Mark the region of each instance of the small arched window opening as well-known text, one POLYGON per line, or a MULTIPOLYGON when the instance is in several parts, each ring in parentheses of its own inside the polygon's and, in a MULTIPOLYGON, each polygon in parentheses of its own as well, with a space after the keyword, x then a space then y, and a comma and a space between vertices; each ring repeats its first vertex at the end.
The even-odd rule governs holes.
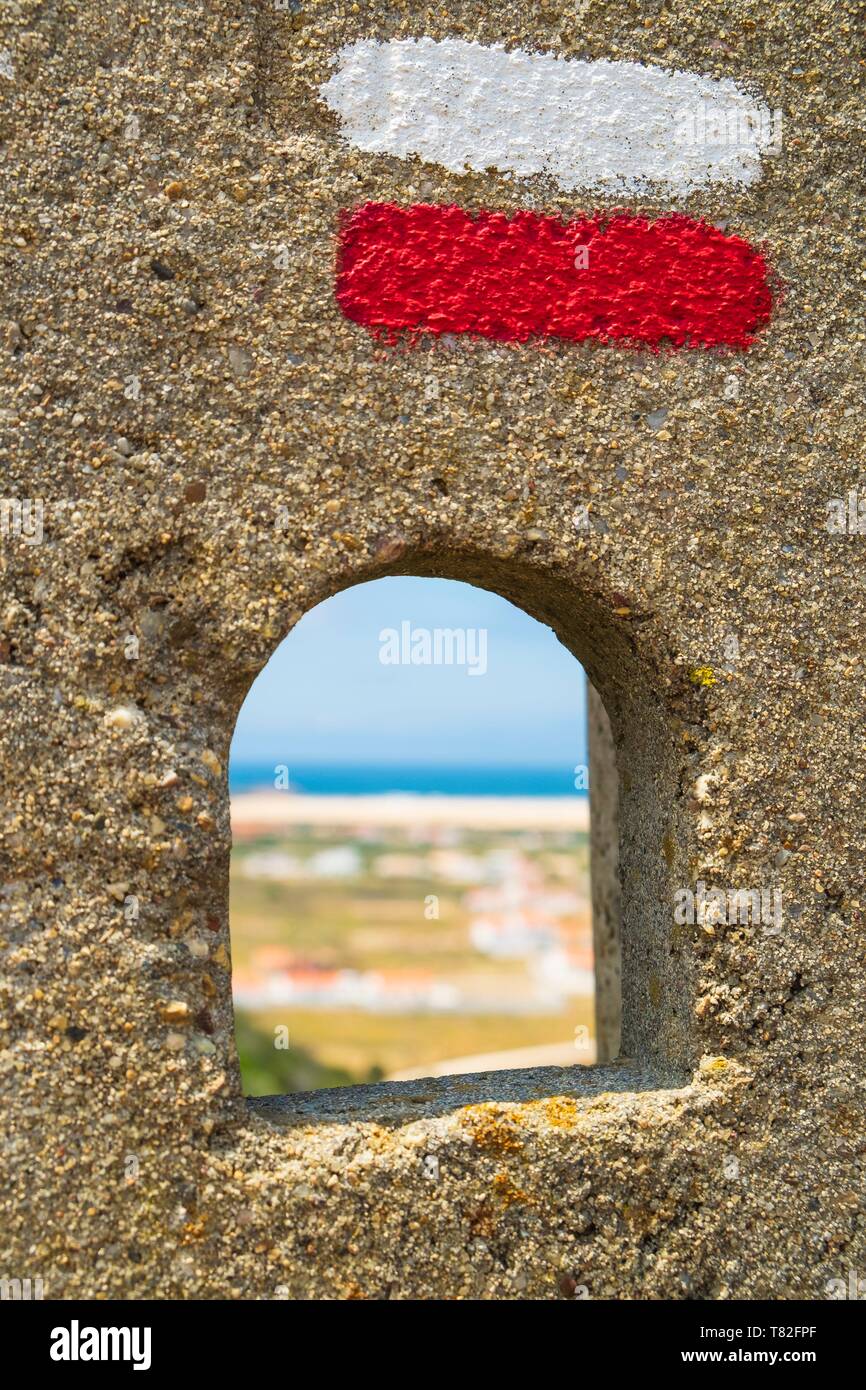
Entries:
POLYGON ((310 610, 281 644, 250 690, 235 729, 231 771, 233 837, 231 917, 236 1025, 244 1089, 256 1095, 430 1074, 606 1060, 619 1048, 619 921, 616 776, 610 725, 576 660, 547 627, 489 590, 442 579, 399 577, 356 585, 310 610), (590 747, 593 761, 593 877, 590 885, 590 747))

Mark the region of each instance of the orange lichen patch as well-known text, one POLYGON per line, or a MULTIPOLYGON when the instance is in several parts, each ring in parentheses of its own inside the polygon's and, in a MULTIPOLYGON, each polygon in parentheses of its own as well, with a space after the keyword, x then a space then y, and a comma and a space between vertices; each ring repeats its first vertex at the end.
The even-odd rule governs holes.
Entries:
POLYGON ((467 1107, 465 1114, 470 1126, 473 1140, 479 1148, 499 1153, 515 1153, 522 1151, 522 1140, 517 1130, 517 1118, 512 1112, 505 1113, 486 1105, 467 1107))
POLYGON ((528 1193, 514 1184, 507 1172, 496 1173, 493 1179, 493 1186, 495 1195, 504 1208, 508 1208, 514 1205, 531 1203, 532 1199, 528 1193))
POLYGON ((574 1099, 567 1097, 553 1097, 544 1104, 544 1113, 548 1123, 556 1127, 569 1128, 575 1124, 577 1119, 577 1106, 574 1099))

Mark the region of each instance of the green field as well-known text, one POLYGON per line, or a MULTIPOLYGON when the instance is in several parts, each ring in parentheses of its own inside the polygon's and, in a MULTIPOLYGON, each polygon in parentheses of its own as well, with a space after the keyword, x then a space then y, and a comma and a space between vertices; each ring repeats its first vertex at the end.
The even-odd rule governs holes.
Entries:
MULTIPOLYGON (((446 982, 468 996, 487 999, 484 1011, 442 1012, 289 1006, 238 1007, 238 1040, 246 1091, 254 1095, 378 1079, 400 1069, 432 1065, 445 1059, 569 1042, 577 1026, 592 1029, 592 998, 574 995, 552 1012, 516 1012, 530 988, 526 960, 491 958, 472 945, 466 896, 472 885, 449 883, 436 870, 436 850, 395 834, 361 845, 344 835, 299 830, 290 838, 249 840, 235 847, 232 866, 231 911, 233 965, 237 981, 264 978, 268 947, 286 949, 305 967, 373 972, 400 979, 406 972, 446 982), (313 855, 353 843, 361 856, 356 872, 340 878, 305 876, 313 855), (289 856, 303 868, 289 881, 247 876, 243 869, 250 856, 276 850, 289 856), (410 877, 381 877, 375 869, 382 855, 409 854, 425 863, 410 877), (274 1046, 275 1030, 288 1029, 288 1049, 274 1046), (424 916, 431 894, 438 899, 438 919, 424 916), (510 1000, 514 1008, 496 1013, 497 1000, 510 1000)), ((585 834, 531 835, 478 832, 461 837, 459 851, 489 865, 492 856, 508 852, 547 889, 587 893, 588 847, 585 834)), ((584 941, 588 932, 588 915, 581 913, 559 924, 569 940, 584 941)))

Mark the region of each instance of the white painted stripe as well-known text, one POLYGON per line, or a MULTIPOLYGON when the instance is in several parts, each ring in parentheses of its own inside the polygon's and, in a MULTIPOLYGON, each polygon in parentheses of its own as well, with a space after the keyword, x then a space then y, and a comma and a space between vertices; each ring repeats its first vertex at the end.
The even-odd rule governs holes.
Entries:
POLYGON ((776 152, 779 132, 768 108, 734 81, 620 61, 582 61, 453 39, 383 41, 361 40, 343 48, 336 57, 337 72, 320 88, 324 101, 340 118, 344 136, 360 150, 403 157, 414 155, 455 172, 493 168, 507 175, 549 175, 565 192, 581 188, 616 193, 665 188, 679 195, 714 183, 749 184, 760 178, 762 153, 776 152))

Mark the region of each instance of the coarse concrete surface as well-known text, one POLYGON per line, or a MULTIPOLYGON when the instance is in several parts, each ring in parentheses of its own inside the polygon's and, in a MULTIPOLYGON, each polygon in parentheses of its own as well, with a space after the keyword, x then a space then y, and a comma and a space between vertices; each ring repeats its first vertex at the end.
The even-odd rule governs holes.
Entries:
POLYGON ((13 0, 0 11, 0 239, 2 243, 0 416, 3 495, 30 508, 4 511, 0 640, 3 909, 0 1059, 0 1273, 44 1280, 46 1298, 817 1298, 866 1263, 864 1232, 864 535, 827 530, 828 505, 861 486, 863 419, 862 65, 855 56, 863 7, 853 0, 794 3, 453 3, 185 3, 13 0), (352 582, 399 573, 456 577, 494 589, 552 627, 582 662, 609 715, 619 774, 624 1057, 618 1066, 455 1078, 248 1104, 240 1092, 230 990, 228 745, 244 694, 280 640, 309 607, 352 582), (785 117, 781 148, 755 184, 641 198, 634 211, 702 216, 764 247, 775 273, 773 318, 748 353, 630 351, 586 343, 509 346, 452 339, 386 347, 341 317, 333 292, 340 213, 368 199, 574 214, 600 205, 544 183, 352 151, 318 94, 337 49, 356 38, 428 35, 733 77, 785 117), (783 921, 677 922, 676 895, 698 885, 781 893, 783 921))
POLYGON ((590 865, 595 993, 594 1001, 596 1057, 597 1061, 610 1061, 619 1055, 621 1038, 622 975, 621 954, 621 925, 622 913, 619 868, 619 792, 616 754, 609 720, 603 702, 591 685, 587 693, 588 752, 590 768, 590 865))

